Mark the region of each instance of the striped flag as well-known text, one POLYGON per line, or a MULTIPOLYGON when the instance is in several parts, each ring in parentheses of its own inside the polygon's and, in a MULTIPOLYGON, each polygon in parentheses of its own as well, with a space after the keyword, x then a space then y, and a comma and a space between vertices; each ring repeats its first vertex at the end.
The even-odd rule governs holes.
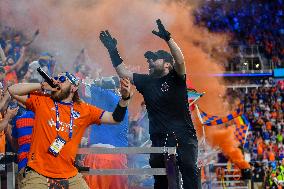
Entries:
POLYGON ((240 142, 240 144, 244 145, 246 140, 247 132, 249 129, 249 122, 244 114, 234 119, 236 126, 235 131, 235 135, 236 139, 240 142))
POLYGON ((203 121, 203 124, 207 126, 210 126, 222 124, 234 119, 242 115, 243 113, 243 104, 241 104, 237 109, 230 114, 224 117, 214 116, 215 115, 210 115, 201 110, 200 111, 200 115, 203 121))
MULTIPOLYGON (((199 93, 195 90, 193 89, 189 89, 188 87, 187 91, 188 99, 189 104, 195 100, 196 99, 203 95, 203 93, 199 93)), ((193 103, 189 108, 191 112, 192 111, 193 111, 195 107, 193 103)))

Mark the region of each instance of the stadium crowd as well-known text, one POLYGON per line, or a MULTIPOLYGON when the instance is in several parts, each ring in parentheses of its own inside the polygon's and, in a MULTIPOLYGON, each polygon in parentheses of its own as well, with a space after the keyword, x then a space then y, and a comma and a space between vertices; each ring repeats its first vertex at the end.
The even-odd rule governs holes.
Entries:
POLYGON ((283 138, 284 134, 284 122, 283 118, 284 104, 284 94, 282 82, 278 82, 271 87, 267 87, 260 85, 256 88, 251 88, 246 92, 242 89, 228 89, 228 95, 232 97, 239 97, 244 102, 245 108, 244 106, 245 113, 250 123, 250 129, 248 133, 244 150, 247 155, 247 158, 253 166, 253 179, 257 182, 263 182, 269 187, 275 184, 273 177, 277 178, 278 182, 284 180, 283 164, 282 164, 284 156, 283 138))
MULTIPOLYGON (((47 52, 42 52, 29 46, 30 39, 12 28, 0 26, 0 109, 1 113, 0 128, 0 153, 2 158, 7 151, 16 152, 19 169, 20 171, 26 164, 32 126, 33 113, 17 105, 12 99, 7 91, 7 87, 18 82, 42 82, 42 77, 36 73, 36 68, 40 67, 50 75, 58 72, 54 56, 47 52)), ((244 148, 244 152, 250 161, 252 166, 253 180, 258 188, 277 188, 284 179, 284 122, 283 118, 284 110, 284 86, 283 81, 270 80, 247 80, 244 84, 250 82, 259 86, 255 88, 250 88, 246 91, 242 89, 228 89, 228 96, 233 98, 238 97, 245 102, 245 113, 250 123, 250 128, 244 148)), ((255 45, 259 46, 261 54, 275 63, 276 67, 284 67, 284 41, 283 0, 268 1, 256 0, 252 1, 236 0, 228 0, 220 1, 205 1, 203 5, 195 11, 196 24, 207 27, 212 32, 227 32, 232 34, 233 38, 232 43, 237 41, 238 45, 250 46, 255 45)), ((126 146, 145 146, 149 145, 148 125, 147 114, 144 103, 142 101, 140 113, 129 120, 126 146)), ((92 74, 86 62, 85 50, 83 48, 74 61, 74 73, 86 83, 99 85, 107 89, 115 89, 117 82, 115 78, 102 80, 100 73, 92 74)), ((147 165, 147 157, 129 157, 127 166, 135 168, 147 165)), ((133 178, 131 183, 134 187, 143 186, 148 186, 152 184, 151 178, 144 178, 141 185, 141 178, 133 178)), ((90 100, 92 89, 83 87, 80 92, 85 97, 86 101, 90 100)), ((92 145, 89 140, 87 145, 92 145)))
POLYGON ((207 27, 212 32, 223 32, 231 34, 232 38, 231 43, 232 46, 236 45, 251 46, 255 45, 259 47, 259 52, 265 57, 273 62, 275 67, 284 67, 284 33, 283 8, 284 4, 283 0, 277 0, 273 1, 265 0, 266 1, 258 0, 248 0, 250 1, 242 0, 211 0, 207 1, 204 1, 202 5, 195 10, 195 21, 198 25, 207 27))

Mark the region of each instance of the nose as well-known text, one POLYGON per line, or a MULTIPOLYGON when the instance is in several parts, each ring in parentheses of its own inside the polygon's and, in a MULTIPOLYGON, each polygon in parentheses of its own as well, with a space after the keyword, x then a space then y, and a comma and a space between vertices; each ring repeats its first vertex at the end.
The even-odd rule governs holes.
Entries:
POLYGON ((152 66, 154 65, 154 61, 152 59, 148 59, 147 61, 151 67, 152 66))
POLYGON ((57 80, 53 79, 54 84, 59 85, 60 84, 59 80, 57 80))

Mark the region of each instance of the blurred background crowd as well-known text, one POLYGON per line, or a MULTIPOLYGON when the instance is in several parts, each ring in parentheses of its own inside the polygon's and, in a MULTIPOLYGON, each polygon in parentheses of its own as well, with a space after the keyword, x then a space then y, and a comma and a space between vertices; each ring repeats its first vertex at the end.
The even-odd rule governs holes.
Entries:
MULTIPOLYGON (((284 68, 284 0, 205 0, 194 12, 195 24, 201 27, 206 27, 212 33, 228 33, 231 37, 229 51, 231 55, 224 66, 225 70, 231 73, 271 73, 270 75, 259 75, 254 77, 237 75, 228 77, 224 76, 227 87, 227 101, 238 98, 244 102, 244 112, 249 121, 250 125, 245 144, 242 149, 246 159, 251 164, 252 178, 255 188, 279 188, 284 178, 284 122, 283 118, 284 104, 284 83, 283 78, 273 78, 273 68, 284 68)), ((17 156, 23 152, 17 151, 18 147, 27 143, 25 136, 17 134, 17 129, 21 126, 19 120, 24 119, 27 113, 24 107, 16 108, 20 106, 12 100, 7 91, 7 87, 18 82, 41 82, 42 78, 35 70, 40 67, 51 76, 55 75, 63 70, 57 62, 56 55, 30 45, 38 34, 36 31, 34 36, 25 36, 24 31, 20 31, 15 27, 0 24, 0 109, 1 113, 0 128, 0 158, 1 184, 3 188, 7 179, 5 175, 6 168, 5 164, 13 161, 18 163, 21 158, 17 156)), ((150 146, 147 113, 145 105, 141 100, 137 115, 129 115, 119 127, 113 129, 90 127, 82 141, 82 146, 105 145, 120 147, 133 147, 150 146), (102 137, 103 133, 109 133, 108 138, 102 137)), ((75 58, 71 72, 81 79, 82 83, 80 90, 81 96, 85 101, 106 109, 113 109, 109 105, 119 97, 119 78, 115 76, 102 76, 103 68, 96 64, 95 70, 90 62, 86 49, 82 49, 75 58), (105 105, 96 100, 104 98, 105 105)), ((148 155, 132 155, 127 157, 127 161, 123 162, 127 168, 135 168, 148 167, 148 155)), ((130 187, 134 189, 144 188, 153 186, 153 177, 131 176, 128 181, 130 187)), ((84 157, 79 157, 78 161, 85 165, 92 166, 84 157)), ((139 72, 140 66, 132 66, 131 70, 139 72)))

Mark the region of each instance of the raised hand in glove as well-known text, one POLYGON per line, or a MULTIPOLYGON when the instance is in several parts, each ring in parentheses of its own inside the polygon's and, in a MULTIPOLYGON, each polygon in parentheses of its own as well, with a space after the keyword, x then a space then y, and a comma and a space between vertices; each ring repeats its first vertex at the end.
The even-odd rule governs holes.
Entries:
POLYGON ((117 40, 111 36, 111 35, 108 30, 104 31, 101 31, 100 36, 101 37, 99 37, 101 41, 108 50, 108 51, 112 51, 116 49, 117 44, 117 40))
POLYGON ((171 37, 171 35, 165 28, 160 19, 156 20, 156 21, 158 28, 159 31, 157 31, 153 30, 152 33, 165 40, 165 41, 169 41, 171 37))
POLYGON ((114 68, 115 67, 116 67, 122 63, 123 61, 119 54, 116 45, 117 47, 117 40, 111 36, 107 29, 106 31, 101 31, 100 35, 99 37, 104 46, 108 49, 109 54, 114 68))

